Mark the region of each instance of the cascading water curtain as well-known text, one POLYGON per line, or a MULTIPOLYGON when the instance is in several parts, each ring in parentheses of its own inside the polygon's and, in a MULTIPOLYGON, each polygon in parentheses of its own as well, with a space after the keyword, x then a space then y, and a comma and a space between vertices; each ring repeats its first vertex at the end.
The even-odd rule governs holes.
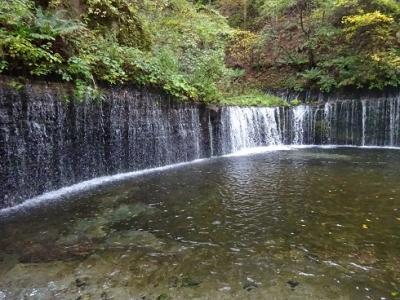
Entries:
POLYGON ((223 153, 229 153, 238 151, 242 149, 263 146, 279 145, 283 143, 280 121, 280 108, 233 107, 227 107, 222 110, 221 123, 221 138, 223 145, 223 153))
POLYGON ((234 152, 246 148, 284 144, 295 145, 311 145, 316 144, 329 145, 386 146, 400 146, 400 97, 391 97, 393 98, 337 101, 330 101, 320 105, 302 105, 287 109, 246 107, 230 107, 222 109, 221 124, 221 139, 224 146, 223 153, 234 152))

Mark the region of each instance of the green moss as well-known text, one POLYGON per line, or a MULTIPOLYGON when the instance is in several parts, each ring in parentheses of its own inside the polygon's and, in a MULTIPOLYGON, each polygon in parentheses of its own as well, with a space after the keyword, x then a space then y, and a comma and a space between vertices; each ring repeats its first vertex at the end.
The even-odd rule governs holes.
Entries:
POLYGON ((290 105, 293 106, 297 106, 302 104, 302 102, 298 99, 294 99, 290 101, 290 105))
POLYGON ((16 91, 20 91, 24 88, 25 84, 17 79, 12 79, 8 81, 7 80, 6 84, 8 87, 16 91))
POLYGON ((266 107, 289 106, 288 102, 285 99, 259 91, 252 91, 240 95, 230 96, 223 98, 219 103, 225 105, 238 106, 262 106, 266 107))

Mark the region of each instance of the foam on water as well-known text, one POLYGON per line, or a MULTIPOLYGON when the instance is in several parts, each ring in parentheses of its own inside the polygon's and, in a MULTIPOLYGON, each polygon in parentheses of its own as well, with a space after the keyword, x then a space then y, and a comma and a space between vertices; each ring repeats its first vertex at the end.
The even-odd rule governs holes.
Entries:
POLYGON ((318 145, 314 144, 316 145, 294 145, 290 146, 292 150, 293 149, 305 149, 314 148, 327 149, 346 148, 350 148, 369 149, 381 149, 396 150, 400 150, 400 147, 392 146, 366 146, 346 145, 333 145, 335 144, 327 145, 318 145))
POLYGON ((265 153, 275 151, 287 151, 292 150, 296 147, 294 146, 290 146, 281 145, 277 146, 268 146, 262 147, 246 148, 230 154, 224 155, 224 157, 232 157, 247 156, 252 155, 265 153))

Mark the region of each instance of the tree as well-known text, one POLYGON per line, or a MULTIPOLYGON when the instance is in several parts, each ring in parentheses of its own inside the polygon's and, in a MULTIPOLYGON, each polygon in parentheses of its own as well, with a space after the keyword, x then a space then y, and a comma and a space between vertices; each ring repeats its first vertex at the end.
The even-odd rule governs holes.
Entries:
POLYGON ((334 88, 349 86, 355 87, 382 88, 386 86, 398 86, 400 82, 399 65, 400 60, 399 51, 400 29, 399 25, 400 3, 395 0, 264 0, 259 7, 258 27, 254 27, 258 36, 258 41, 252 42, 254 46, 252 57, 259 55, 254 61, 259 61, 256 69, 246 65, 247 74, 252 72, 253 76, 245 76, 263 80, 265 85, 303 89, 314 88, 328 91, 334 88))

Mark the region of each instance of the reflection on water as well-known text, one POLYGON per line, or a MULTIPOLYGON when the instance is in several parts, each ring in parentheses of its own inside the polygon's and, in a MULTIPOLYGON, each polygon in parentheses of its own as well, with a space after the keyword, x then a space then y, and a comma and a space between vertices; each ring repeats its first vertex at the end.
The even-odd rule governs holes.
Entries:
POLYGON ((95 193, 30 209, 29 213, 23 211, 0 217, 0 299, 233 299, 365 299, 394 299, 400 297, 400 178, 399 165, 400 151, 369 149, 343 149, 305 149, 294 151, 280 151, 241 157, 225 157, 156 174, 150 174, 95 193))

